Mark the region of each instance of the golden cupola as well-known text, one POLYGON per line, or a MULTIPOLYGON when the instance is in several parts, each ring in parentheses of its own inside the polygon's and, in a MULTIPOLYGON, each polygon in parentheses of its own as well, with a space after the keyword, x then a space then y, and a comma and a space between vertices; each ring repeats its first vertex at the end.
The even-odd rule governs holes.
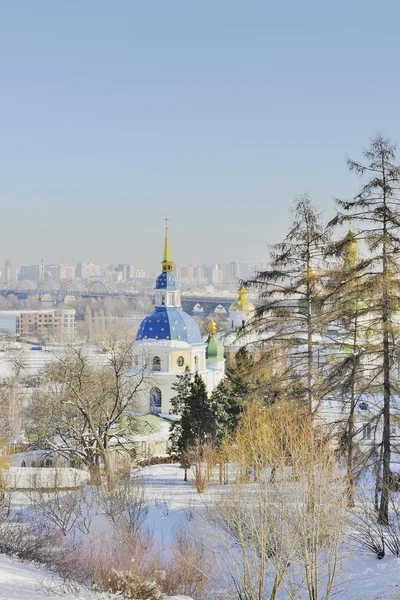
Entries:
POLYGON ((238 291, 238 299, 230 306, 229 311, 232 312, 242 312, 249 313, 255 310, 254 304, 247 298, 248 292, 246 288, 243 283, 242 283, 238 291))

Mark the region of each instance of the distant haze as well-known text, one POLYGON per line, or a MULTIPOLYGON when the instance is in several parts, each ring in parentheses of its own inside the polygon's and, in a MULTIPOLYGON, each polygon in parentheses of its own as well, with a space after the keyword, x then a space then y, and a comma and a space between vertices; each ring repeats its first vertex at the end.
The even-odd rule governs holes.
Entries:
POLYGON ((296 194, 307 190, 331 215, 333 196, 352 195, 357 189, 357 180, 346 172, 345 154, 358 158, 362 147, 378 130, 400 142, 398 57, 400 48, 400 3, 385 1, 380 6, 367 0, 327 2, 289 0, 285 2, 214 0, 191 2, 158 0, 136 1, 83 0, 21 0, 0 5, 0 196, 2 204, 0 224, 0 261, 7 257, 24 264, 38 262, 128 262, 155 269, 161 261, 164 213, 169 213, 173 258, 177 263, 199 263, 266 260, 267 245, 282 238, 288 226, 288 208, 296 194))

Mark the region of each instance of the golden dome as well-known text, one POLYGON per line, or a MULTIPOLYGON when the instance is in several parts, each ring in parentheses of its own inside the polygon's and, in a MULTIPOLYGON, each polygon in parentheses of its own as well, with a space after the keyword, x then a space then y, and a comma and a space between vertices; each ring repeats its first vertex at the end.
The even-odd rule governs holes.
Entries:
POLYGON ((209 321, 208 328, 209 336, 211 337, 215 337, 217 333, 217 327, 215 321, 211 318, 210 323, 209 321))
POLYGON ((244 312, 248 313, 254 311, 255 307, 253 303, 249 301, 247 297, 248 291, 242 283, 238 291, 238 299, 230 306, 229 311, 233 311, 244 312))

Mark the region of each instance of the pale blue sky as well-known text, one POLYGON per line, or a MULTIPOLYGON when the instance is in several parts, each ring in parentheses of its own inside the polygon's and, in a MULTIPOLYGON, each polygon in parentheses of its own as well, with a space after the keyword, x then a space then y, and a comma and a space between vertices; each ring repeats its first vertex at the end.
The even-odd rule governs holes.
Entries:
POLYGON ((9 256, 24 265, 44 258, 46 262, 96 262, 127 261, 154 269, 162 258, 163 214, 168 211, 174 260, 181 263, 198 263, 264 260, 267 243, 277 242, 287 229, 288 209, 296 193, 307 191, 330 212, 333 196, 354 193, 358 182, 346 172, 345 154, 356 157, 377 130, 400 142, 400 5, 399 1, 341 0, 334 1, 202 0, 0 0, 0 196, 2 205, 0 225, 0 260, 9 256))

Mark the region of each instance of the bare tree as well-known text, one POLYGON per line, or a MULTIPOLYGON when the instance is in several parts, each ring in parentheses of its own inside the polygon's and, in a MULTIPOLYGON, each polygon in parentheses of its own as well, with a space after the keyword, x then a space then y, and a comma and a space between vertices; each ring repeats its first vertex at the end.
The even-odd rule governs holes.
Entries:
MULTIPOLYGON (((112 446, 123 445, 131 432, 138 395, 145 384, 144 373, 140 372, 135 376, 126 377, 126 373, 131 364, 131 347, 123 342, 110 346, 102 366, 94 366, 92 360, 83 347, 70 347, 65 356, 59 356, 56 361, 47 368, 47 385, 36 401, 42 404, 42 413, 51 401, 55 407, 53 413, 53 436, 47 436, 47 443, 56 451, 73 460, 74 465, 82 462, 90 469, 92 484, 99 480, 100 461, 103 463, 109 488, 114 487, 114 475, 111 454, 112 446), (57 443, 57 436, 62 442, 57 443)), ((48 422, 46 428, 48 434, 51 428, 48 422)))
POLYGON ((139 481, 128 478, 123 478, 115 484, 115 488, 111 490, 105 489, 102 485, 97 488, 96 498, 99 508, 108 519, 119 529, 135 532, 142 527, 146 519, 149 509, 149 505, 145 495, 144 485, 139 481))
POLYGON ((267 409, 261 404, 254 404, 247 407, 233 440, 230 459, 232 467, 236 467, 236 483, 229 488, 222 491, 216 500, 206 503, 208 524, 206 535, 209 540, 208 546, 223 578, 216 581, 230 597, 239 600, 276 600, 280 589, 284 588, 289 598, 296 599, 305 589, 310 600, 329 600, 340 561, 339 545, 342 539, 345 507, 343 480, 335 464, 332 451, 326 443, 315 435, 312 419, 305 410, 291 403, 279 402, 267 409))

